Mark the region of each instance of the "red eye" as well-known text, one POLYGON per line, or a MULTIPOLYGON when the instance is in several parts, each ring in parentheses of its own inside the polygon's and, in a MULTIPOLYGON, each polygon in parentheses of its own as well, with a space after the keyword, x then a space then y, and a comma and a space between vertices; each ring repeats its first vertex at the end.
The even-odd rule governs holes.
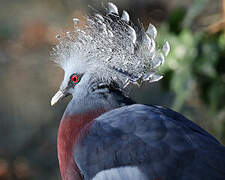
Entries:
POLYGON ((77 83, 79 80, 78 76, 77 75, 73 75, 71 78, 71 79, 73 83, 77 83))

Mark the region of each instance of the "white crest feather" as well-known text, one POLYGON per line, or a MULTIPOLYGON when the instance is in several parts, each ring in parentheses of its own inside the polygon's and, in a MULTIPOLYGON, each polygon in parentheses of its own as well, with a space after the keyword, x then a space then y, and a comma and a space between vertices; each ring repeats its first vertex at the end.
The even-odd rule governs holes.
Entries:
POLYGON ((153 58, 152 63, 152 68, 154 69, 158 67, 162 64, 164 63, 164 57, 162 53, 159 53, 153 58))
POLYGON ((134 45, 135 43, 137 38, 136 33, 136 31, 134 30, 135 29, 130 26, 128 26, 128 34, 129 34, 131 39, 134 45))
POLYGON ((155 73, 156 72, 149 72, 147 73, 146 73, 143 79, 145 80, 143 81, 150 81, 152 77, 155 73))
POLYGON ((59 41, 61 37, 60 34, 57 34, 56 37, 59 41))
POLYGON ((75 26, 78 24, 79 20, 78 18, 73 18, 73 22, 75 26))
POLYGON ((118 8, 116 7, 117 6, 112 3, 110 2, 109 1, 108 6, 109 13, 113 13, 118 14, 118 8))
POLYGON ((154 39, 156 38, 157 34, 157 30, 155 26, 151 24, 150 23, 146 32, 148 35, 154 39))
POLYGON ((162 48, 163 53, 164 51, 165 56, 169 56, 168 55, 170 51, 170 46, 168 41, 166 41, 162 48))
POLYGON ((150 83, 158 81, 164 77, 162 75, 154 74, 151 76, 150 82, 149 80, 150 83))
MULTIPOLYGON (((143 41, 144 45, 148 48, 147 49, 151 50, 152 46, 152 41, 150 37, 145 33, 143 33, 143 41)), ((154 41, 154 40, 153 39, 153 41, 154 41)), ((154 46, 154 48, 155 48, 155 47, 154 46)))
POLYGON ((95 14, 95 17, 99 19, 98 20, 102 21, 100 22, 103 23, 104 21, 104 17, 103 19, 102 15, 98 14, 95 14))
MULTIPOLYGON (((123 11, 122 17, 116 16, 114 15, 119 13, 117 7, 113 4, 109 2, 107 10, 111 13, 100 14, 96 14, 93 16, 86 17, 87 23, 84 27, 80 28, 78 26, 74 26, 75 30, 68 33, 64 36, 60 37, 60 35, 57 36, 59 43, 53 51, 53 56, 56 62, 63 68, 65 72, 71 71, 74 73, 94 73, 99 78, 117 82, 123 89, 130 84, 141 85, 143 81, 154 82, 159 80, 163 77, 156 73, 157 68, 164 62, 165 57, 168 53, 170 48, 168 42, 166 42, 161 50, 157 50, 155 39, 157 32, 156 28, 151 23, 145 33, 142 26, 128 25, 130 18, 127 12, 123 11), (124 24, 121 20, 125 22, 124 24)), ((74 18, 73 20, 75 25, 78 23, 79 19, 74 18)))
POLYGON ((126 22, 129 23, 130 19, 129 15, 124 9, 123 12, 121 19, 126 22))

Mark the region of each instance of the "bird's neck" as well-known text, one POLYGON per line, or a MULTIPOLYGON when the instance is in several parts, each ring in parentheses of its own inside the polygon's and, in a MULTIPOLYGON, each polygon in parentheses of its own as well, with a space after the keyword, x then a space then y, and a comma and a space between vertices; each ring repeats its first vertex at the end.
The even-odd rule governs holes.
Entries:
POLYGON ((94 119, 104 112, 103 108, 100 110, 96 110, 91 112, 80 114, 76 114, 72 116, 68 115, 70 114, 65 113, 61 121, 58 133, 58 144, 57 142, 59 164, 62 177, 63 180, 82 180, 82 178, 77 166, 74 160, 73 155, 74 157, 73 151, 75 148, 78 141, 82 139, 82 137, 88 130, 91 125, 93 119, 94 119))
POLYGON ((87 93, 83 91, 77 91, 77 92, 67 107, 67 108, 61 121, 58 133, 58 155, 61 174, 63 180, 81 180, 82 178, 75 162, 74 161, 74 153, 73 153, 77 143, 81 140, 91 126, 94 119, 101 115, 103 113, 110 110, 132 103, 132 101, 124 96, 123 96, 122 92, 102 86, 87 93))

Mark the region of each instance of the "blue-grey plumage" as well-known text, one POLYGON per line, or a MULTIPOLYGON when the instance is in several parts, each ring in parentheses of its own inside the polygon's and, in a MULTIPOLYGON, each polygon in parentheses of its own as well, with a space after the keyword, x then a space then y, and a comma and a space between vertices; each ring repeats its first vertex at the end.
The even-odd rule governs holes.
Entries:
MULTIPOLYGON (((157 180, 155 179, 168 180, 186 180, 190 179, 219 180, 225 179, 225 148, 213 137, 201 128, 181 115, 169 109, 158 106, 150 106, 138 104, 126 106, 107 112, 95 119, 86 137, 79 142, 74 153, 74 158, 81 172, 85 179, 91 179, 96 176, 99 172, 106 172, 105 177, 112 179, 118 175, 115 170, 110 173, 106 171, 112 168, 135 167, 140 171, 140 179, 157 180)), ((129 174, 134 171, 130 168, 131 172, 122 173, 120 179, 128 179, 129 174)))

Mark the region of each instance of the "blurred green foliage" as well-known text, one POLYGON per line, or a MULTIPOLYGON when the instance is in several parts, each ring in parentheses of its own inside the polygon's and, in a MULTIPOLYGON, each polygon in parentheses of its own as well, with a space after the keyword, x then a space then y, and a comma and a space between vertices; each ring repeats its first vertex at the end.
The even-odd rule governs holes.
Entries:
MULTIPOLYGON (((188 99, 193 89, 193 86, 196 85, 200 88, 201 97, 204 102, 215 112, 225 108, 225 100, 221 97, 225 97, 225 37, 224 33, 210 34, 202 32, 196 32, 194 33, 189 29, 184 28, 179 30, 176 28, 169 26, 176 26, 174 22, 167 25, 161 25, 160 33, 162 34, 161 39, 166 39, 170 42, 171 46, 171 51, 164 66, 162 67, 161 71, 166 74, 168 74, 169 80, 169 85, 167 81, 167 88, 171 88, 177 94, 174 106, 176 109, 180 109, 186 99, 188 99)), ((177 22, 178 27, 181 22, 177 22)), ((180 10, 176 12, 180 14, 180 10)))
MULTIPOLYGON (((191 20, 187 20, 187 17, 192 19, 194 21, 193 16, 189 16, 189 13, 182 8, 178 8, 172 12, 168 19, 168 23, 161 25, 160 32, 160 42, 159 46, 162 45, 166 38, 171 44, 171 51, 164 65, 160 70, 165 76, 162 82, 163 86, 166 90, 170 90, 174 92, 175 96, 173 104, 173 108, 178 111, 181 111, 188 103, 195 107, 196 97, 198 101, 196 106, 204 107, 206 110, 206 116, 212 125, 209 129, 221 138, 224 143, 225 127, 225 35, 223 31, 212 34, 202 30, 196 31, 191 30, 191 20)), ((185 114, 194 120, 194 116, 188 114, 185 114)))

